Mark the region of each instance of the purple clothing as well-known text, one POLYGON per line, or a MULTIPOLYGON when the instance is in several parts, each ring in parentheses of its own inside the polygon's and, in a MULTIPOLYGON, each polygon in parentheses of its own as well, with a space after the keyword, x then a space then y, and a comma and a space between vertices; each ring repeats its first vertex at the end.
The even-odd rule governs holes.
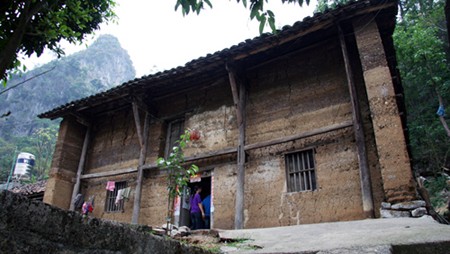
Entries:
POLYGON ((199 194, 197 193, 196 193, 193 198, 192 198, 190 203, 191 209, 191 213, 197 213, 201 212, 200 208, 199 207, 199 203, 201 203, 201 198, 199 194))

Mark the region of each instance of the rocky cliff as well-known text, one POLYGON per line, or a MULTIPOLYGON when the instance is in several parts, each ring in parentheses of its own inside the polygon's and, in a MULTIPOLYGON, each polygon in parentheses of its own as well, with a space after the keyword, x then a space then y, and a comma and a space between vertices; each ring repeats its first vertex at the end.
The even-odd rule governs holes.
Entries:
POLYGON ((121 47, 117 38, 110 35, 102 35, 92 45, 85 50, 51 62, 10 80, 6 88, 0 89, 0 91, 14 86, 22 82, 26 82, 0 95, 0 114, 10 114, 0 119, 0 137, 5 138, 6 135, 19 136, 29 135, 37 128, 41 127, 43 121, 38 119, 37 115, 65 103, 100 92, 121 84, 135 77, 135 71, 128 53, 121 47))

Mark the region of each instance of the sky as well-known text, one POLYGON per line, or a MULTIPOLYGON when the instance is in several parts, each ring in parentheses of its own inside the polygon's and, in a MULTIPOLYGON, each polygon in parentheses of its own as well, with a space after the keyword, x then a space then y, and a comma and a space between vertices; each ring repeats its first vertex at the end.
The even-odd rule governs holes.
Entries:
MULTIPOLYGON (((88 36, 86 41, 81 45, 74 45, 67 43, 62 43, 63 47, 68 55, 83 49, 97 38, 100 34, 111 34, 118 38, 121 45, 129 54, 135 68, 137 77, 181 66, 190 61, 206 55, 235 45, 249 38, 253 38, 259 35, 259 23, 255 20, 249 20, 249 10, 235 0, 212 0, 213 8, 206 7, 199 15, 192 13, 184 17, 180 10, 174 11, 176 0, 117 0, 115 11, 118 17, 115 23, 102 24, 99 30, 92 36, 88 36)), ((273 11, 276 16, 276 27, 280 28, 286 25, 291 25, 307 16, 312 16, 316 1, 312 0, 310 5, 301 7, 297 4, 282 4, 280 0, 273 0, 264 7, 273 11)), ((50 61, 56 57, 53 53, 47 52, 38 58, 34 57, 25 60, 25 64, 29 70, 36 66, 50 61)), ((270 27, 266 27, 265 32, 270 32, 270 27)))

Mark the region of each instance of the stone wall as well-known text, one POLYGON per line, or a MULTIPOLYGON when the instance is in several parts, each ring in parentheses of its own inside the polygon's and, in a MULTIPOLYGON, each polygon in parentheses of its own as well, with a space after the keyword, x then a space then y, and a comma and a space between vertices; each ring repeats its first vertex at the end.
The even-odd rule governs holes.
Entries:
POLYGON ((0 194, 0 249, 2 253, 62 253, 66 254, 85 253, 158 253, 164 254, 177 253, 190 253, 197 254, 210 253, 202 249, 185 245, 179 242, 150 234, 150 227, 134 226, 92 218, 84 218, 78 212, 67 212, 55 207, 36 201, 30 201, 25 197, 3 190, 0 194))

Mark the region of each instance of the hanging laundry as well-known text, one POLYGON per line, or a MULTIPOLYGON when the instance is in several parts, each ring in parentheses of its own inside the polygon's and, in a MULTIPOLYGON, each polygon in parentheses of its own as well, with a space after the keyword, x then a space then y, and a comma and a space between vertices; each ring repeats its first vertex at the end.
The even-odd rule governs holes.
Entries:
POLYGON ((74 201, 74 208, 77 210, 81 209, 84 202, 84 199, 82 194, 80 193, 78 193, 75 198, 74 201))
POLYGON ((122 194, 123 190, 124 189, 119 189, 121 190, 118 190, 115 202, 116 205, 118 205, 118 204, 123 198, 122 194))
POLYGON ((93 206, 91 202, 89 201, 85 202, 84 202, 82 206, 82 214, 87 215, 89 214, 87 213, 92 213, 93 210, 93 206))
POLYGON ((114 191, 115 187, 115 182, 113 181, 108 181, 106 186, 106 190, 110 191, 114 191))
POLYGON ((124 199, 128 199, 131 191, 131 187, 127 187, 127 188, 122 189, 122 193, 121 194, 124 199))

